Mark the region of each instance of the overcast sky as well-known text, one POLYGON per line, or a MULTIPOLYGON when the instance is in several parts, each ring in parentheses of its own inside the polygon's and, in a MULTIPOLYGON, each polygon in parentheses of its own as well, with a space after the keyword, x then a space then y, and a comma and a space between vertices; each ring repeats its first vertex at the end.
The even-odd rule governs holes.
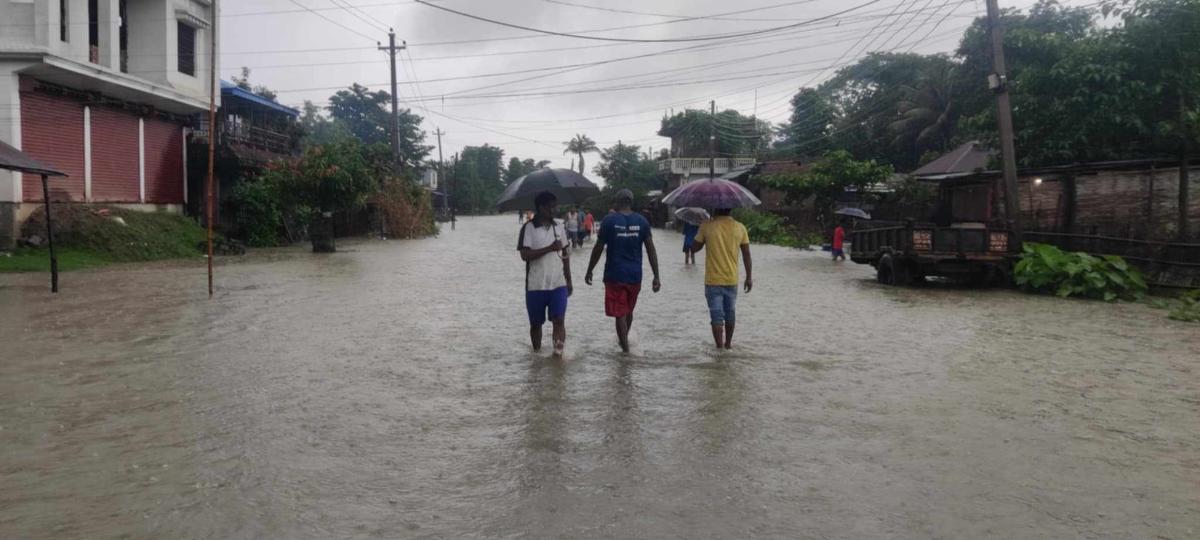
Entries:
MULTIPOLYGON (((787 100, 798 87, 814 84, 871 50, 952 52, 963 29, 986 10, 982 0, 575 0, 438 0, 440 6, 524 26, 570 33, 590 32, 590 36, 644 39, 671 39, 747 32, 812 21, 791 29, 745 37, 705 41, 632 43, 549 36, 470 19, 407 0, 253 0, 223 3, 221 75, 227 79, 245 65, 252 70, 251 81, 279 91, 279 101, 296 107, 306 99, 323 105, 335 90, 355 82, 385 90, 390 76, 385 53, 375 50, 374 41, 387 42, 385 25, 395 27, 398 38, 408 43, 399 72, 401 99, 422 117, 432 145, 434 128, 444 129, 443 150, 447 158, 465 146, 487 143, 504 148, 506 157, 549 159, 556 166, 568 167, 573 157, 562 153, 562 143, 576 133, 585 133, 604 147, 621 141, 659 150, 670 142, 654 134, 665 111, 704 107, 714 98, 719 109, 731 108, 775 122, 785 121, 790 112, 787 100), (606 61, 601 65, 577 67, 566 73, 550 70, 495 76, 488 75, 606 61)), ((1001 1, 1004 7, 1028 7, 1033 0, 1001 1)), ((598 156, 588 156, 588 175, 598 156)))

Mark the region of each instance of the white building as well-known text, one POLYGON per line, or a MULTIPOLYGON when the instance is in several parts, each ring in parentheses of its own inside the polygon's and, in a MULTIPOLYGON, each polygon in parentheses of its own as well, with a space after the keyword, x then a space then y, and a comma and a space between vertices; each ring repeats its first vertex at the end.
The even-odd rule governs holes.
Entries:
MULTIPOLYGON (((121 204, 136 208, 179 211, 186 199, 186 131, 197 114, 209 109, 209 46, 213 36, 212 15, 217 0, 0 0, 0 139, 69 174, 69 178, 52 181, 51 200, 121 204)), ((0 248, 11 245, 22 222, 41 201, 40 179, 0 171, 0 248)))

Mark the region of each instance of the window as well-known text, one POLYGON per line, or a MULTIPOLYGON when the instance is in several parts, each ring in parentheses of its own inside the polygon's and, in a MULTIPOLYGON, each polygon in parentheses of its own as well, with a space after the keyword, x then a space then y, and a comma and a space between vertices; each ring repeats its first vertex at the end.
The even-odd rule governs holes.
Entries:
POLYGON ((177 34, 178 38, 178 71, 188 75, 195 76, 196 72, 196 28, 179 21, 177 34))
POLYGON ((69 15, 68 2, 71 0, 60 0, 60 28, 59 26, 60 34, 60 40, 63 42, 69 42, 69 15))

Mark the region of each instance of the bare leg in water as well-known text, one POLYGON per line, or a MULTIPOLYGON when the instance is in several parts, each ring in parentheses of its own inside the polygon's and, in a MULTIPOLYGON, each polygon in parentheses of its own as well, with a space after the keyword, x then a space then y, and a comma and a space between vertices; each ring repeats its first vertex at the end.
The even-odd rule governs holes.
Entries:
POLYGON ((628 335, 632 325, 632 315, 614 318, 619 344, 623 352, 628 353, 630 350, 628 338, 628 335))
POLYGON ((724 325, 711 325, 712 332, 716 348, 721 349, 724 345, 724 340, 723 336, 724 332, 724 325))
POLYGON ((554 356, 562 356, 565 345, 566 332, 565 327, 565 320, 561 318, 552 320, 553 328, 553 333, 552 335, 554 347, 554 356))
POLYGON ((530 330, 530 335, 531 339, 532 347, 535 352, 540 351, 542 339, 542 325, 531 325, 530 330))
POLYGON ((726 322, 724 329, 724 349, 732 349, 732 337, 734 332, 735 326, 735 322, 726 322))

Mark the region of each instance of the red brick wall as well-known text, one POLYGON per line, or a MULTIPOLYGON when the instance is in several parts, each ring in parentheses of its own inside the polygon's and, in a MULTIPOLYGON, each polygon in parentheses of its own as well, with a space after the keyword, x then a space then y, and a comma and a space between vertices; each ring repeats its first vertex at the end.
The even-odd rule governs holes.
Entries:
MULTIPOLYGON (((50 178, 51 201, 82 201, 84 197, 84 154, 83 105, 78 101, 31 92, 21 92, 20 98, 22 139, 22 150, 47 165, 58 169, 68 174, 67 178, 50 178)), ((25 174, 22 183, 22 199, 28 202, 43 201, 41 176, 25 174)))
POLYGON ((181 126, 158 119, 148 118, 144 121, 145 137, 146 202, 165 204, 183 204, 183 138, 181 126))
POLYGON ((135 203, 140 201, 139 158, 138 142, 139 132, 138 117, 125 111, 103 107, 93 107, 91 111, 92 175, 92 191, 93 199, 98 202, 118 202, 135 203))

